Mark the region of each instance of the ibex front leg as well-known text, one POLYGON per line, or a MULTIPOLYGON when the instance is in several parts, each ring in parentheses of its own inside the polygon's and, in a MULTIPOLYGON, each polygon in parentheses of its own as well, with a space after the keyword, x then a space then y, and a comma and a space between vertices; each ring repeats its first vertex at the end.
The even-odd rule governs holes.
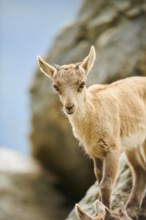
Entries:
POLYGON ((119 162, 119 158, 120 154, 118 151, 112 150, 106 154, 104 158, 103 165, 103 177, 100 183, 101 195, 102 200, 103 204, 110 208, 110 199, 112 191, 113 186, 115 179, 118 167, 119 162))
POLYGON ((103 160, 99 158, 91 158, 93 159, 94 167, 94 172, 96 177, 98 181, 98 183, 100 183, 102 179, 103 173, 103 160))

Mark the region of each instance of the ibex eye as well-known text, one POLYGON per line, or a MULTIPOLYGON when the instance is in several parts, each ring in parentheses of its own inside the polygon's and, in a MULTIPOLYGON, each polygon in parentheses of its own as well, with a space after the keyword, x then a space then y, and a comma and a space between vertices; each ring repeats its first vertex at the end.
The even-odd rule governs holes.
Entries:
POLYGON ((55 83, 53 86, 57 92, 58 90, 59 92, 59 89, 57 85, 55 83))
POLYGON ((84 88, 85 84, 85 82, 83 82, 79 85, 78 92, 79 92, 84 88))
POLYGON ((85 82, 82 82, 79 87, 79 88, 83 89, 81 88, 84 88, 85 84, 85 82))

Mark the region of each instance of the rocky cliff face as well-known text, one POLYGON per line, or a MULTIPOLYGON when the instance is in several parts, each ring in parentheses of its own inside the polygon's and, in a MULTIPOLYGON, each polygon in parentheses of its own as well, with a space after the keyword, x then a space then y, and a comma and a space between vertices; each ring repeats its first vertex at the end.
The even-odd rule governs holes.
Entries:
MULTIPOLYGON (((121 202, 123 202, 125 204, 128 198, 130 191, 131 191, 132 183, 131 173, 128 166, 127 165, 126 159, 124 154, 122 154, 120 159, 120 163, 119 170, 117 174, 117 176, 114 188, 112 194, 111 201, 112 205, 112 209, 116 209, 120 207, 121 202)), ((92 186, 90 188, 87 192, 83 199, 79 203, 82 208, 87 211, 87 213, 93 216, 95 216, 98 214, 96 213, 95 212, 95 201, 100 198, 100 190, 99 186, 97 182, 94 182, 96 183, 92 186)), ((146 220, 146 207, 143 207, 139 213, 139 217, 138 220, 146 220)), ((75 209, 72 210, 72 211, 66 219, 67 220, 78 220, 77 216, 75 212, 75 209)))
MULTIPOLYGON (((84 0, 75 21, 71 24, 65 27, 58 35, 54 41, 46 57, 46 61, 52 64, 56 63, 61 64, 76 62, 81 61, 87 54, 91 45, 95 46, 97 55, 97 59, 88 79, 88 84, 110 82, 120 78, 136 75, 146 75, 146 1, 142 0, 137 1, 129 0, 84 0)), ((39 159, 44 164, 46 168, 52 171, 60 177, 60 182, 59 187, 63 189, 70 198, 79 199, 94 180, 92 166, 90 162, 85 156, 83 152, 79 149, 78 144, 73 137, 70 126, 61 111, 61 106, 52 88, 51 81, 45 77, 37 70, 32 82, 30 91, 31 97, 32 129, 30 137, 32 145, 32 152, 33 156, 39 159)))
MULTIPOLYGON (((122 155, 120 163, 120 168, 117 177, 115 186, 113 191, 111 200, 112 202, 112 208, 115 209, 120 207, 120 203, 126 201, 129 193, 131 189, 132 184, 131 183, 131 175, 125 159, 124 155, 122 155)), ((87 192, 84 198, 79 203, 82 208, 86 210, 89 214, 93 216, 96 215, 95 211, 94 206, 96 199, 99 199, 100 191, 97 181, 87 192)), ((75 210, 73 209, 69 216, 65 219, 68 220, 78 220, 78 219, 75 213, 75 210)))
POLYGON ((64 219, 67 214, 63 208, 63 203, 65 202, 65 198, 56 190, 53 188, 53 184, 56 182, 56 178, 50 173, 45 173, 37 161, 33 159, 24 157, 17 152, 0 148, 0 220, 7 220, 9 219, 14 220, 49 220, 57 220, 64 219))

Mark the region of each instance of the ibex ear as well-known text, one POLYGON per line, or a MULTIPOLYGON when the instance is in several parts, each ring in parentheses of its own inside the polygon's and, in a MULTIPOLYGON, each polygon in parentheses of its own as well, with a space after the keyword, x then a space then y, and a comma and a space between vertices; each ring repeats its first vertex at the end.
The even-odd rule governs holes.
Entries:
POLYGON ((88 74, 93 66, 93 65, 95 61, 96 55, 94 46, 91 46, 90 52, 89 53, 87 57, 82 61, 80 66, 84 69, 86 74, 88 74))
POLYGON ((108 206, 107 208, 103 203, 98 200, 97 199, 95 204, 96 206, 96 210, 97 214, 99 214, 103 213, 107 216, 110 216, 112 214, 110 210, 109 208, 108 210, 108 206))
POLYGON ((92 220, 92 219, 84 210, 83 211, 77 203, 75 206, 75 210, 77 217, 81 220, 92 220))
POLYGON ((104 213, 105 213, 105 205, 101 202, 98 200, 96 200, 95 205, 95 209, 97 214, 104 213))
POLYGON ((56 70, 55 68, 47 63, 39 56, 37 56, 38 64, 40 68, 41 72, 42 72, 47 76, 52 79, 54 74, 56 70))
POLYGON ((108 207, 105 207, 106 216, 111 216, 112 214, 112 213, 108 207))
POLYGON ((132 220, 131 216, 130 218, 127 212, 126 207, 125 207, 123 202, 121 202, 120 207, 119 213, 120 217, 125 217, 125 219, 130 220, 132 220))

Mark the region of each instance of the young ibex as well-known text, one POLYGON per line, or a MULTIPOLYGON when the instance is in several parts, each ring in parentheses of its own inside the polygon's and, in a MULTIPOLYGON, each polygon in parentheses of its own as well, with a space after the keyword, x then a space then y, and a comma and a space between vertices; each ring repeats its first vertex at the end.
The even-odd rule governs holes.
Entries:
POLYGON ((86 212, 77 204, 76 203, 75 210, 76 214, 80 220, 132 220, 128 215, 128 214, 124 206, 125 205, 121 203, 121 205, 120 209, 115 212, 111 211, 109 208, 104 205, 99 201, 97 199, 96 203, 95 208, 97 216, 95 218, 91 216, 86 212))
POLYGON ((50 78, 52 79, 54 87, 59 95, 61 101, 63 105, 63 109, 68 117, 73 129, 74 136, 81 142, 85 149, 85 150, 93 160, 95 174, 100 184, 102 202, 108 207, 110 208, 110 199, 111 193, 118 167, 119 157, 122 150, 125 151, 132 173, 133 179, 133 185, 132 190, 126 205, 128 211, 131 215, 135 215, 142 201, 144 194, 146 182, 146 77, 132 77, 118 81, 108 85, 93 85, 87 88, 86 85, 87 76, 93 66, 96 56, 94 47, 92 46, 88 56, 80 63, 53 67, 47 63, 40 57, 38 57, 38 61, 41 71, 50 78))

